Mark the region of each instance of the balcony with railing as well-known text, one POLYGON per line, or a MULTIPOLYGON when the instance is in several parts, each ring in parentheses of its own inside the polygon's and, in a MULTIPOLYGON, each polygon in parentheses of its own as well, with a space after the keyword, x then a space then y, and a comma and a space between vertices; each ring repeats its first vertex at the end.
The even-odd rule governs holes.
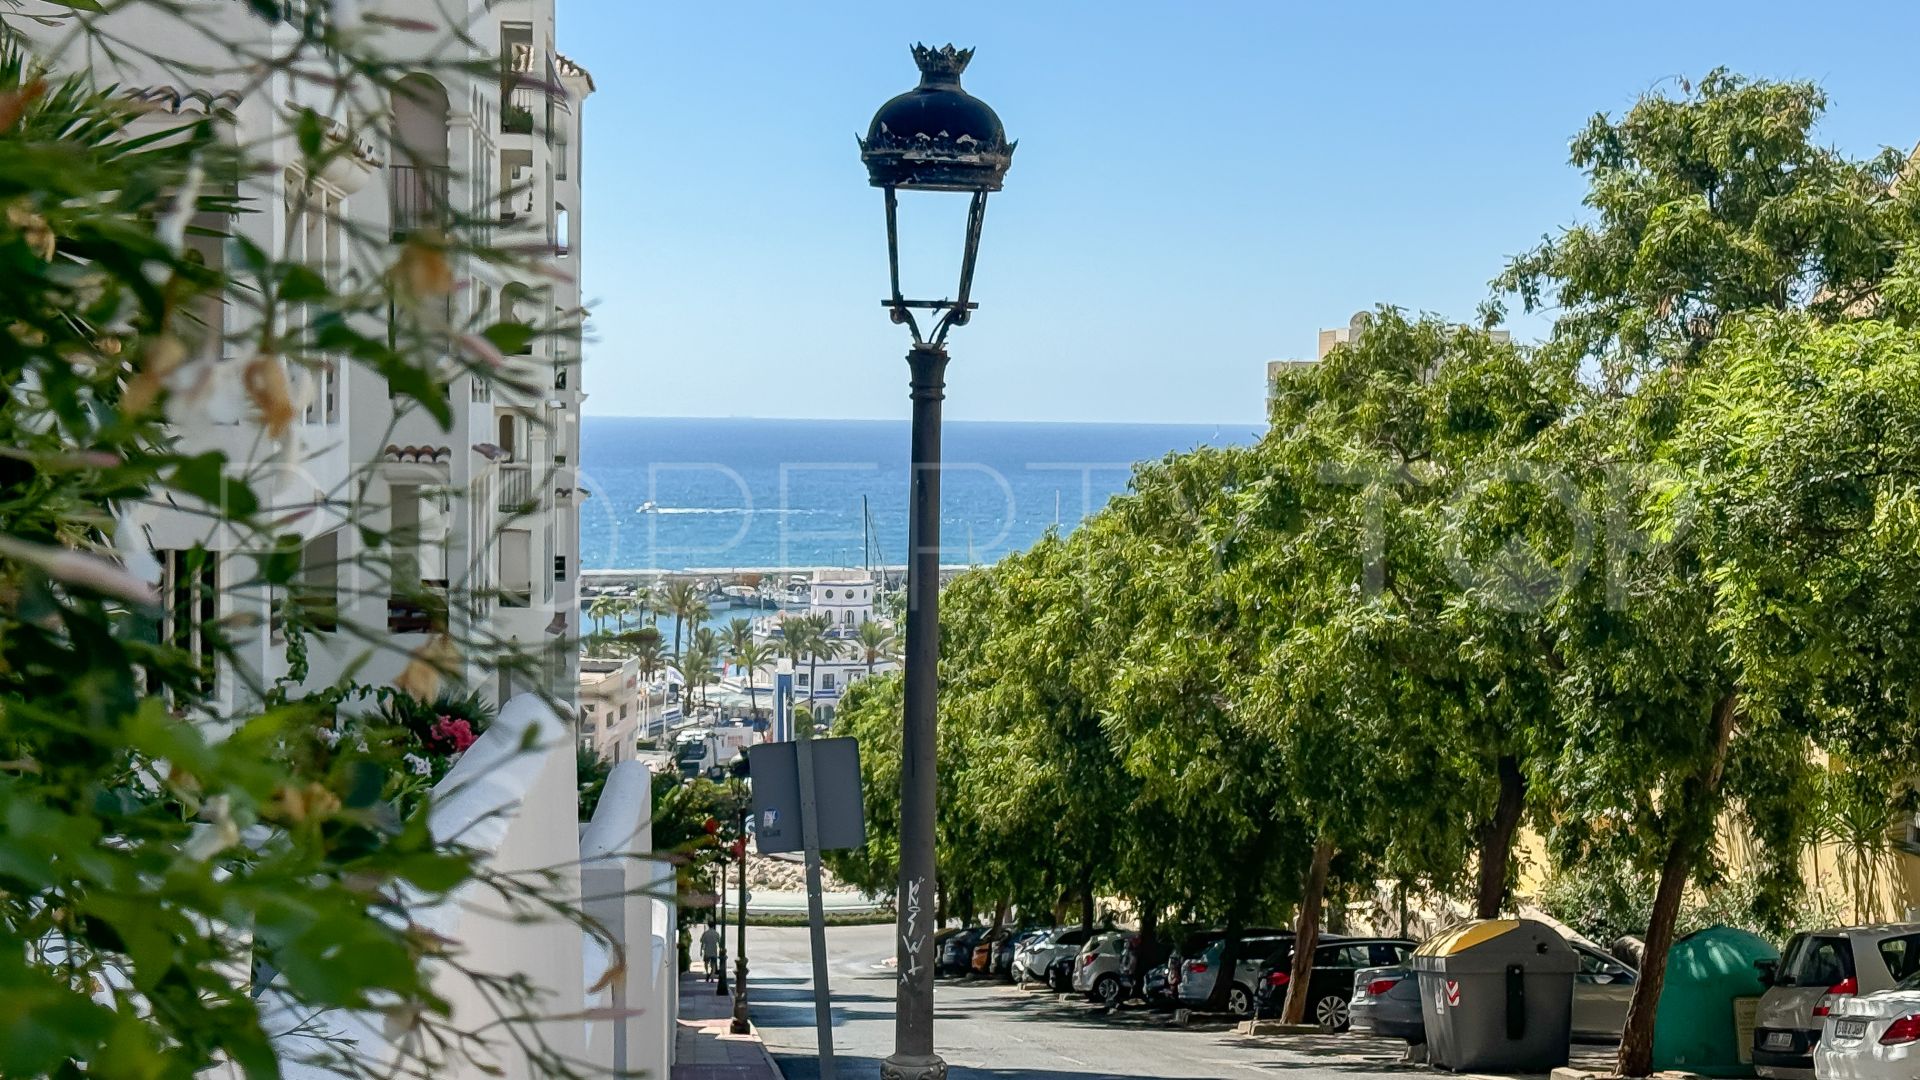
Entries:
POLYGON ((536 509, 533 491, 531 465, 522 463, 501 464, 498 474, 498 510, 503 513, 524 514, 536 509))
POLYGON ((394 241, 403 241, 410 235, 421 230, 444 228, 450 219, 449 196, 449 170, 442 166, 389 165, 389 179, 391 236, 394 241))

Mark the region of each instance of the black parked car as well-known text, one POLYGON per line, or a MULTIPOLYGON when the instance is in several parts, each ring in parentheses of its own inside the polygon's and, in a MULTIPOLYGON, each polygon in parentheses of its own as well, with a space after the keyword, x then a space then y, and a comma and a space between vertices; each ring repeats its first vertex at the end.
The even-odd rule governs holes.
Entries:
MULTIPOLYGON (((1332 1032, 1345 1031, 1349 1025, 1349 1006, 1357 970, 1407 963, 1416 945, 1412 941, 1394 938, 1344 938, 1317 946, 1308 989, 1306 1020, 1332 1032)), ((1293 946, 1289 942, 1275 950, 1262 965, 1255 990, 1258 1017, 1279 1017, 1286 999, 1293 961, 1293 946)))
POLYGON ((1051 989, 1060 993, 1072 992, 1073 970, 1077 960, 1077 953, 1056 958, 1049 966, 1046 973, 1046 982, 1051 989))
POLYGON ((988 931, 986 927, 968 927, 946 937, 936 954, 935 975, 965 976, 970 972, 974 948, 988 931))

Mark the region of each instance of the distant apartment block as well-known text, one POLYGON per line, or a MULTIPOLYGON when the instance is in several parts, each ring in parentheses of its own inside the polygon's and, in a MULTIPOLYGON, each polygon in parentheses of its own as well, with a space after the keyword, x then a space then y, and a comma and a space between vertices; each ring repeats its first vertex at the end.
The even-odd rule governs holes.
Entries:
MULTIPOLYGON (((1321 329, 1318 334, 1316 357, 1312 359, 1273 359, 1266 362, 1267 397, 1272 398, 1274 384, 1284 373, 1310 365, 1326 357, 1335 347, 1358 341, 1371 317, 1370 313, 1364 311, 1354 314, 1347 326, 1321 329)), ((1505 330, 1488 330, 1488 336, 1494 341, 1504 343, 1511 341, 1510 332, 1505 330)), ((1461 324, 1462 329, 1467 328, 1467 324, 1461 324)))

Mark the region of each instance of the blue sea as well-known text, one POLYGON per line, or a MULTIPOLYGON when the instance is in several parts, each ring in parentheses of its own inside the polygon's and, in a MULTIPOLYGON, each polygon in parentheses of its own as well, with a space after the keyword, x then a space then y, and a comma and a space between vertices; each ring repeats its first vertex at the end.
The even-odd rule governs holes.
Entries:
MULTIPOLYGON (((580 484, 592 494, 580 506, 582 567, 592 569, 771 568, 905 563, 906 557, 909 431, 906 421, 587 417, 583 418, 580 484), (863 541, 863 496, 879 551, 863 541)), ((1032 544, 1051 526, 1067 530, 1126 488, 1133 464, 1197 446, 1251 443, 1262 433, 1258 425, 1088 424, 948 421, 944 428, 942 563, 985 563, 1032 544)))

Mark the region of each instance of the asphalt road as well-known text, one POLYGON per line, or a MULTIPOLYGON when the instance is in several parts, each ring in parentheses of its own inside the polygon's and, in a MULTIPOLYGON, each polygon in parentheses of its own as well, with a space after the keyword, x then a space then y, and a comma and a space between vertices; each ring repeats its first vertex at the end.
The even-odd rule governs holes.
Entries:
MULTIPOLYGON (((1108 1016, 1089 1004, 1056 1001, 1051 993, 1021 991, 1001 983, 941 981, 936 992, 936 1043, 955 1080, 1024 1077, 1040 1080, 1104 1080, 1108 1078, 1175 1077, 1197 1080, 1270 1080, 1278 1074, 1335 1080, 1425 1080, 1452 1075, 1401 1063, 1403 1043, 1353 1035, 1247 1039, 1223 1021, 1174 1028, 1168 1016, 1133 1007, 1108 1016)), ((831 928, 827 931, 837 1076, 849 1080, 873 1080, 892 1047, 894 973, 881 963, 891 955, 891 926, 831 928)), ((794 928, 749 928, 752 1014, 787 1080, 818 1079, 811 972, 806 930, 794 928)))

